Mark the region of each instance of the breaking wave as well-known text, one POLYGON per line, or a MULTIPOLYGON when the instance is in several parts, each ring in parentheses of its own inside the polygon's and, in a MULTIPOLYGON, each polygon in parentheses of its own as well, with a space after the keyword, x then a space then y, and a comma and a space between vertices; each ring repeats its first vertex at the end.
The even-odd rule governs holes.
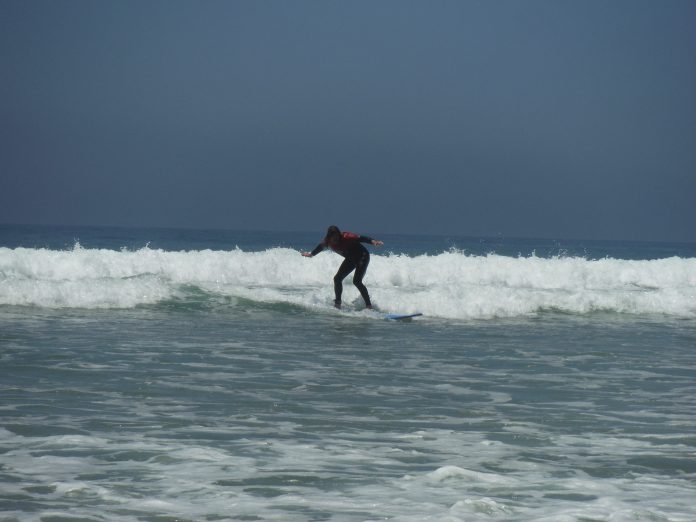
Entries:
MULTIPOLYGON (((435 255, 373 255, 365 281, 378 308, 406 312, 420 311, 429 316, 457 319, 478 319, 521 316, 547 311, 580 314, 602 311, 626 314, 659 314, 689 318, 696 317, 696 259, 675 257, 655 260, 587 259, 579 257, 511 257, 492 254, 480 256, 450 251, 435 255)), ((333 297, 331 279, 341 260, 335 254, 326 253, 311 259, 302 258, 294 249, 275 248, 257 252, 200 250, 175 252, 146 248, 133 251, 126 250, 86 249, 77 244, 72 250, 0 248, 0 304, 54 308, 130 308, 175 300, 186 300, 192 289, 207 296, 242 298, 265 303, 286 303, 308 308, 330 306, 333 297)), ((360 304, 357 291, 346 278, 344 302, 360 304)))

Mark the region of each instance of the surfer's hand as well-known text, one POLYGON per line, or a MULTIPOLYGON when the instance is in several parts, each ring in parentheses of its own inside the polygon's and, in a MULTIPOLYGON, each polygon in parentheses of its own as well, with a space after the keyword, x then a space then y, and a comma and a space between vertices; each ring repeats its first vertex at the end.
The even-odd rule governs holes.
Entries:
POLYGON ((312 257, 311 253, 309 252, 302 252, 301 255, 305 257, 312 257))
POLYGON ((375 246, 381 246, 383 245, 383 241, 379 240, 375 240, 373 239, 371 243, 375 246))

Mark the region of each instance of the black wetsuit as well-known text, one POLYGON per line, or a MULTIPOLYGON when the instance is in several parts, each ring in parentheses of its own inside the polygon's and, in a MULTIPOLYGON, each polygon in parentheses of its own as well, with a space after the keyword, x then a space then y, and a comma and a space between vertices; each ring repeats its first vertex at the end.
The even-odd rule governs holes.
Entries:
POLYGON ((348 232, 342 232, 340 237, 328 244, 324 241, 315 247, 311 254, 313 256, 319 253, 328 247, 345 258, 334 277, 335 305, 340 308, 343 287, 342 282, 347 275, 354 270, 353 284, 357 287, 364 300, 367 307, 371 309, 371 302, 367 289, 362 281, 367 269, 370 259, 370 255, 368 251, 361 243, 372 243, 372 238, 348 232))

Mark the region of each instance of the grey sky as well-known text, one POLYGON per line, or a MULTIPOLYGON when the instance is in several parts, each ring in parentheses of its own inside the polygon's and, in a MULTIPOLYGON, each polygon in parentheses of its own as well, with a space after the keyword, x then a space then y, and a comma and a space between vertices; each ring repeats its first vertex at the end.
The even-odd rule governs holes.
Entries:
POLYGON ((350 1, 58 1, 0 1, 0 222, 291 230, 322 230, 331 223, 359 231, 570 238, 696 240, 696 1, 680 1, 350 1))

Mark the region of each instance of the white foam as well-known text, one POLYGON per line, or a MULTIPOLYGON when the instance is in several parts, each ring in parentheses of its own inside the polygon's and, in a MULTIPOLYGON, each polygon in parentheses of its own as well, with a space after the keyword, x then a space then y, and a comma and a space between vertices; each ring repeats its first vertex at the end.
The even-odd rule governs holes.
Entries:
MULTIPOLYGON (((457 252, 447 252, 435 256, 374 255, 365 281, 377 306, 387 310, 410 312, 420 311, 431 317, 462 319, 523 316, 549 310, 578 314, 600 311, 634 314, 662 314, 679 317, 696 318, 696 258, 674 258, 638 261, 612 259, 590 260, 575 257, 559 258, 489 256, 472 256, 457 252)), ((260 252, 226 251, 205 251, 173 252, 145 248, 135 251, 85 249, 77 246, 69 251, 17 248, 0 248, 0 304, 63 308, 128 308, 175 299, 185 299, 191 288, 225 297, 240 297, 263 302, 283 302, 308 307, 329 306, 333 298, 332 278, 341 259, 334 254, 326 253, 311 259, 302 258, 295 249, 275 248, 260 252)), ((345 282, 344 302, 361 301, 348 277, 345 282)))
POLYGON ((492 516, 501 516, 510 515, 513 511, 508 507, 501 503, 487 497, 473 499, 469 498, 455 503, 450 509, 450 513, 460 516, 465 520, 472 515, 481 514, 492 516))
POLYGON ((498 474, 478 472, 452 465, 446 465, 428 474, 428 478, 435 482, 441 482, 450 479, 456 479, 471 482, 491 484, 503 484, 507 485, 514 484, 514 481, 498 474))

